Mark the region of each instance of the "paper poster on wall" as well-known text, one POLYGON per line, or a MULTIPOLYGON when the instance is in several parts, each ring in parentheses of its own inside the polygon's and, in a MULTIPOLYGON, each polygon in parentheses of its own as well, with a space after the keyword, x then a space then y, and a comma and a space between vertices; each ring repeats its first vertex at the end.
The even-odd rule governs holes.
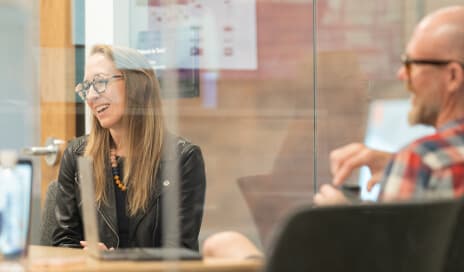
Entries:
POLYGON ((256 13, 256 5, 254 0, 179 0, 172 4, 161 4, 162 1, 141 0, 132 2, 130 14, 131 46, 138 49, 149 58, 155 68, 159 69, 170 68, 230 69, 241 69, 250 70, 257 69, 256 13), (165 57, 167 55, 175 60, 166 61, 165 57), (172 63, 173 67, 167 67, 168 63, 172 63))

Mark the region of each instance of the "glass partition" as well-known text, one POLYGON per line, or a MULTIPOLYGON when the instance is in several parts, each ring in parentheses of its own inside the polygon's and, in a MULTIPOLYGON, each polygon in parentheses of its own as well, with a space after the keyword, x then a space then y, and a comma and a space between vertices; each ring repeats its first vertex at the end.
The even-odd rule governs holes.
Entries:
POLYGON ((311 201, 313 189, 313 146, 314 142, 313 87, 313 28, 311 22, 313 14, 312 1, 227 1, 204 0, 200 1, 178 1, 174 3, 159 1, 132 1, 129 5, 129 33, 126 43, 146 56, 156 69, 162 88, 165 109, 171 130, 200 146, 204 156, 206 168, 207 193, 201 240, 212 233, 229 229, 240 231, 260 244, 261 239, 266 245, 275 224, 294 207, 311 201), (175 73, 176 83, 169 88, 164 86, 165 76, 175 73))
POLYGON ((260 245, 261 239, 266 244, 275 225, 294 207, 311 201, 313 188, 314 103, 313 94, 313 28, 311 22, 313 14, 312 3, 308 1, 227 1, 205 0, 179 1, 139 1, 86 1, 86 48, 91 48, 92 44, 101 42, 126 46, 136 49, 145 56, 156 71, 161 85, 164 110, 169 130, 186 138, 201 148, 205 162, 207 190, 200 241, 212 233, 229 229, 240 231, 260 245), (102 24, 102 18, 114 25, 102 24), (91 10, 99 10, 98 15, 91 10))
MULTIPOLYGON (((72 32, 70 23, 51 20, 57 18, 44 11, 55 7, 41 3, 31 4, 21 1, 5 1, 0 6, 0 27, 3 31, 1 76, 4 87, 0 95, 2 135, 0 149, 18 149, 41 144, 39 137, 54 136, 67 141, 75 136, 74 124, 57 125, 56 131, 65 129, 67 133, 43 131, 41 123, 53 123, 64 116, 83 115, 83 102, 73 92, 74 82, 83 80, 84 52, 97 43, 106 43, 134 48, 144 55, 156 71, 161 85, 162 101, 169 130, 189 140, 201 148, 205 163, 207 188, 200 242, 213 233, 225 230, 235 230, 243 233, 263 248, 267 248, 275 226, 297 207, 311 203, 315 191, 322 184, 331 182, 329 155, 331 150, 351 142, 362 142, 376 148, 395 151, 413 139, 433 131, 425 127, 409 127, 405 119, 409 108, 409 94, 395 75, 401 65, 400 57, 416 23, 426 14, 443 6, 462 4, 462 0, 279 0, 186 0, 168 1, 156 0, 80 1, 67 1, 59 11, 66 16, 75 16, 72 32), (60 26, 60 35, 54 32, 55 26, 60 26), (69 4, 73 4, 74 12, 69 11, 69 4)), ((363 189, 369 173, 362 169, 349 178, 349 183, 361 185, 363 199, 376 200, 379 188, 370 193, 363 189)), ((77 134, 84 133, 82 117, 77 119, 77 134)), ((46 184, 57 177, 47 176, 46 184)), ((35 233, 32 241, 37 241, 39 233, 35 233)), ((37 206, 39 194, 34 191, 37 206)))
MULTIPOLYGON (((23 148, 39 144, 41 131, 40 118, 39 71, 39 53, 38 49, 39 41, 39 7, 37 3, 30 3, 26 1, 1 1, 0 6, 0 60, 0 79, 2 86, 0 93, 0 124, 2 131, 0 138, 0 152, 4 155, 3 151, 14 151, 18 157, 25 159, 26 155, 19 153, 23 148)), ((2 191, 0 212, 3 216, 3 221, 0 214, 0 223, 3 227, 0 255, 3 254, 22 243, 17 244, 9 241, 5 242, 4 238, 8 235, 12 237, 21 237, 19 241, 26 237, 28 232, 27 225, 26 218, 19 217, 20 212, 14 210, 14 204, 23 203, 30 203, 29 191, 33 192, 32 201, 32 224, 30 230, 32 241, 38 242, 40 210, 40 194, 39 165, 38 160, 33 160, 34 172, 31 167, 19 164, 14 173, 17 175, 9 178, 21 185, 12 185, 6 182, 7 176, 2 176, 1 192, 2 191), (14 189, 21 190, 21 194, 9 194, 14 189), (14 180, 15 176, 23 178, 14 180), (26 224, 13 225, 18 222, 26 224), (6 199, 10 200, 7 204, 6 199)), ((0 166, 1 172, 5 168, 11 167, 3 158, 0 166)), ((20 210, 29 216, 29 210, 25 208, 20 210)))
MULTIPOLYGON (((404 0, 345 1, 337 0, 298 1, 250 0, 200 0, 176 1, 137 0, 133 1, 86 1, 86 46, 101 42, 127 46, 136 49, 145 56, 156 71, 161 85, 163 104, 170 131, 186 138, 201 147, 205 159, 207 187, 205 208, 200 240, 215 232, 232 229, 242 232, 266 249, 275 226, 291 211, 300 205, 311 204, 314 192, 321 184, 330 182, 329 159, 330 151, 345 144, 357 141, 383 149, 394 151, 412 139, 431 131, 424 128, 408 128, 405 117, 408 110, 408 94, 395 75, 400 65, 400 56, 416 22, 425 14, 442 6, 458 3, 460 1, 404 0), (399 128, 394 130, 388 129, 393 121, 399 128)), ((356 184, 366 182, 366 173, 362 171, 350 177, 350 183, 356 184)), ((377 191, 369 194, 363 190, 363 199, 375 199, 377 191)))
POLYGON ((0 142, 0 149, 13 149, 18 150, 26 146, 37 144, 40 131, 37 126, 38 122, 39 102, 37 81, 38 59, 37 51, 38 39, 37 33, 38 9, 36 5, 27 6, 23 0, 16 3, 12 1, 6 1, 0 5, 1 19, 1 25, 3 40, 0 50, 1 58, 3 63, 0 67, 0 75, 4 85, 0 94, 0 107, 2 110, 0 116, 0 124, 6 133, 2 134, 0 142), (24 80, 24 78, 30 78, 30 80, 24 80))
MULTIPOLYGON (((373 107, 373 103, 383 99, 407 99, 407 93, 402 91, 402 83, 396 80, 395 73, 400 64, 399 59, 405 43, 407 26, 404 24, 407 20, 406 1, 342 1, 320 0, 317 7, 317 85, 317 143, 318 148, 316 156, 319 163, 317 180, 318 184, 327 183, 331 181, 329 165, 329 154, 333 149, 352 142, 363 142, 366 137, 367 129, 372 125, 367 122, 372 121, 373 107)), ((357 184, 359 173, 355 173, 348 182, 357 184)), ((389 114, 381 112, 377 118, 387 117, 389 114)), ((375 118, 374 122, 383 122, 375 118)))
MULTIPOLYGON (((400 57, 416 23, 426 14, 441 7, 454 4, 460 4, 460 1, 430 1, 420 0, 398 1, 357 1, 317 0, 317 11, 317 86, 316 90, 317 102, 317 151, 315 157, 319 163, 317 170, 317 184, 331 182, 329 167, 329 152, 335 148, 353 142, 363 142, 369 146, 379 149, 394 152, 409 142, 423 135, 433 132, 433 128, 422 126, 410 127, 407 122, 407 114, 409 110, 409 94, 402 82, 396 78, 396 73, 401 66, 400 57)), ((380 187, 376 187, 369 193, 365 187, 369 174, 367 169, 361 169, 360 173, 353 174, 347 182, 361 185, 361 195, 364 200, 376 200, 380 187)))

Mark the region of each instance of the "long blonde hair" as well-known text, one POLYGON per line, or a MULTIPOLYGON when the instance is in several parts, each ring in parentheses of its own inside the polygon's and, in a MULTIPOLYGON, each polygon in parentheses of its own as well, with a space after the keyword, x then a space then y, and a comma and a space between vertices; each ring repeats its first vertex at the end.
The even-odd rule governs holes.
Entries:
MULTIPOLYGON (((132 49, 102 45, 97 45, 92 48, 90 55, 101 54, 113 61, 117 69, 121 71, 124 76, 125 84, 126 108, 122 121, 128 132, 124 142, 127 150, 122 179, 128 183, 127 200, 127 210, 131 216, 140 211, 145 211, 152 191, 152 183, 156 176, 160 161, 163 142, 164 128, 159 84, 154 71, 146 59, 138 52, 132 49)), ((94 164, 96 200, 106 202, 105 186, 107 182, 106 177, 110 167, 108 161, 112 140, 109 130, 101 126, 94 115, 92 121, 92 126, 85 151, 85 155, 93 158, 94 164)))

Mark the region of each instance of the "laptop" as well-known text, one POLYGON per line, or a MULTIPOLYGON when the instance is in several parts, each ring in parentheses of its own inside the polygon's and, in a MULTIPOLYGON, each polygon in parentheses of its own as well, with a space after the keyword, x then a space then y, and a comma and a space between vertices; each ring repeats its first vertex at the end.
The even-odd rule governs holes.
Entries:
POLYGON ((201 260, 202 256, 196 251, 184 248, 174 248, 170 247, 158 248, 129 248, 110 250, 101 250, 98 245, 100 241, 99 237, 97 215, 97 210, 95 198, 94 181, 92 158, 83 156, 78 158, 78 165, 80 176, 80 186, 83 209, 82 209, 84 229, 84 236, 87 242, 88 251, 91 256, 103 260, 201 260))
POLYGON ((425 272, 442 271, 458 213, 462 204, 462 199, 449 199, 445 200, 434 200, 400 203, 321 207, 303 207, 288 217, 277 233, 269 253, 265 272, 289 271, 296 272, 302 271, 355 271, 359 272, 418 271, 425 272))
MULTIPOLYGON (((27 255, 27 246, 29 243, 29 236, 31 220, 32 187, 33 185, 33 163, 31 159, 21 158, 13 169, 13 174, 20 186, 15 188, 16 192, 11 195, 14 199, 9 198, 0 200, 5 202, 3 205, 8 206, 8 211, 1 211, 0 216, 1 232, 9 232, 6 236, 2 233, 2 238, 0 242, 0 249, 1 254, 8 258, 13 258, 22 255, 27 255), (11 225, 6 226, 4 221, 6 216, 15 220, 7 222, 11 225)), ((4 187, 1 187, 3 191, 8 190, 4 187)))

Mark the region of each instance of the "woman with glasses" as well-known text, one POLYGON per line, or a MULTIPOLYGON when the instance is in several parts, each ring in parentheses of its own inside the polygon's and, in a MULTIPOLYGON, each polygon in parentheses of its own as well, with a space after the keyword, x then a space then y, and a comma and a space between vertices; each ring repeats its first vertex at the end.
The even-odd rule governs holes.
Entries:
POLYGON ((93 116, 90 134, 71 141, 65 151, 62 160, 58 180, 57 202, 55 211, 57 225, 53 231, 53 246, 78 247, 87 246, 84 240, 77 163, 77 156, 92 156, 93 163, 99 232, 103 248, 148 247, 159 247, 163 244, 173 242, 164 237, 162 228, 163 196, 166 189, 176 184, 179 191, 179 201, 177 209, 171 213, 179 215, 179 246, 198 250, 198 236, 202 219, 205 189, 205 172, 203 158, 199 147, 178 136, 173 135, 166 131, 163 119, 160 95, 160 88, 155 73, 146 59, 138 52, 131 49, 99 45, 92 48, 90 55, 86 61, 84 81, 76 86, 76 91, 87 104, 93 116))

